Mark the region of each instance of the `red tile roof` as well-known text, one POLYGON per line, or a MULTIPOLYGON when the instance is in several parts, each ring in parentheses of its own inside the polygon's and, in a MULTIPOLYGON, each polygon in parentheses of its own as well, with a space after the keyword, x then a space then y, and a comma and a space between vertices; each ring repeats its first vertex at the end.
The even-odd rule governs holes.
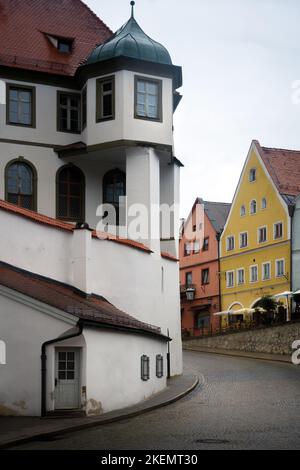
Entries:
POLYGON ((69 286, 35 274, 19 269, 0 261, 0 285, 7 287, 43 303, 73 315, 84 322, 91 322, 95 324, 113 327, 121 327, 127 329, 154 334, 162 337, 160 328, 140 321, 118 309, 102 297, 92 295, 86 298, 80 293, 69 286))
POLYGON ((80 0, 0 0, 0 64, 20 68, 64 75, 74 75, 78 66, 91 52, 96 45, 103 42, 112 35, 112 31, 80 0), (72 54, 61 54, 50 42, 46 34, 61 38, 74 39, 72 54))
POLYGON ((261 147, 258 141, 254 141, 254 142, 265 165, 272 179, 278 190, 282 195, 297 196, 300 194, 300 151, 273 148, 261 147))

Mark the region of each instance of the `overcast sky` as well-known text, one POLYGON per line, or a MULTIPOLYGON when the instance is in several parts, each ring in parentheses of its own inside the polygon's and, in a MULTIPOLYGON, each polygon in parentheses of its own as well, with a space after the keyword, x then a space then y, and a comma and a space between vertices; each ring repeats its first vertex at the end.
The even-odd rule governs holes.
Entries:
MULTIPOLYGON (((206 200, 231 202, 251 141, 256 138, 264 146, 300 149, 300 94, 292 88, 293 83, 300 89, 300 0, 186 0, 182 1, 166 0, 136 0, 135 17, 147 34, 167 47, 175 64, 183 67, 184 84, 181 90, 183 99, 175 114, 175 155, 186 165, 182 171, 181 196, 181 216, 186 217, 196 197, 201 197, 206 200)), ((113 31, 128 20, 130 13, 130 0, 84 0, 113 31)))

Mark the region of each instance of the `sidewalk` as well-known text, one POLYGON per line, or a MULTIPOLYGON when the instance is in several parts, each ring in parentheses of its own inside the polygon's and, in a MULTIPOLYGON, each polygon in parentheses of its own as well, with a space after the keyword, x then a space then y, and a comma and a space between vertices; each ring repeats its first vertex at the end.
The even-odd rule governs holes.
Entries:
POLYGON ((124 409, 104 414, 99 417, 88 418, 88 417, 44 419, 37 417, 0 417, 0 449, 6 448, 37 439, 45 439, 71 432, 111 423, 133 417, 148 412, 175 402, 195 389, 199 382, 198 377, 190 375, 185 375, 173 378, 168 381, 168 386, 165 390, 138 404, 124 409))
POLYGON ((214 349, 193 345, 189 346, 187 341, 185 342, 183 348, 184 350, 204 353, 235 357, 241 357, 254 359, 259 360, 264 360, 268 361, 277 362, 288 363, 292 365, 291 356, 284 355, 280 355, 252 352, 247 352, 235 350, 214 349))

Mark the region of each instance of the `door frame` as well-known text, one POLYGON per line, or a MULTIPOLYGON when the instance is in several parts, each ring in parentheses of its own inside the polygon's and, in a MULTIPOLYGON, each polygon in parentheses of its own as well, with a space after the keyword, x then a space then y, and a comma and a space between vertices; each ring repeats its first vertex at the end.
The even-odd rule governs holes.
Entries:
POLYGON ((65 347, 62 346, 54 348, 54 411, 61 410, 70 411, 77 410, 81 409, 81 396, 80 392, 81 388, 81 377, 82 355, 82 347, 77 347, 67 346, 65 347), (57 408, 56 405, 57 400, 56 399, 56 380, 58 380, 57 374, 58 372, 58 352, 72 352, 75 351, 75 362, 77 356, 78 363, 77 367, 78 373, 78 387, 77 391, 78 401, 77 406, 73 408, 57 408))

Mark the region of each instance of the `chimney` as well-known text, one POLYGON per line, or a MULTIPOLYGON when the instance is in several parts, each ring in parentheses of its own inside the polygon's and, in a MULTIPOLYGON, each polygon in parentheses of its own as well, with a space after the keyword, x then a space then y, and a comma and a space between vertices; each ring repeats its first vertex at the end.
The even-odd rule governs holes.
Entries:
POLYGON ((73 235, 73 258, 72 262, 73 266, 73 286, 77 289, 88 295, 92 294, 92 272, 91 261, 92 239, 92 231, 87 224, 78 224, 74 230, 73 235))

